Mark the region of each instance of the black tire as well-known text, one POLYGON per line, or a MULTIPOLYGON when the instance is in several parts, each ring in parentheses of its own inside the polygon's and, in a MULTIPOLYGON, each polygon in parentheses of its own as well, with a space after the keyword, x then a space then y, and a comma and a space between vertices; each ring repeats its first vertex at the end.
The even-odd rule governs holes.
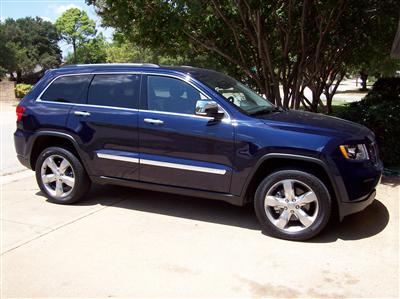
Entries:
POLYGON ((78 158, 72 153, 68 150, 63 148, 57 147, 49 147, 42 151, 38 157, 35 167, 36 177, 37 182, 41 190, 46 196, 50 202, 61 204, 71 204, 76 202, 82 198, 86 194, 90 188, 91 182, 84 168, 78 158), (48 189, 46 188, 42 178, 42 167, 44 167, 44 161, 51 156, 58 156, 63 158, 67 160, 70 165, 69 169, 71 173, 73 173, 74 182, 74 186, 69 189, 66 196, 61 198, 52 195, 48 189))
MULTIPOLYGON (((301 241, 309 239, 317 235, 327 224, 330 218, 332 206, 331 197, 327 188, 323 182, 314 175, 302 170, 297 170, 290 169, 286 170, 280 170, 272 173, 261 182, 258 187, 255 194, 254 204, 255 212, 259 221, 263 231, 271 236, 283 239, 301 241), (273 223, 267 215, 267 211, 270 207, 265 208, 265 201, 267 193, 284 180, 293 180, 307 185, 314 193, 317 199, 318 209, 315 209, 315 219, 310 226, 307 227, 299 222, 300 226, 303 226, 302 230, 295 232, 280 228, 273 223)), ((300 218, 289 216, 289 219, 295 219, 290 221, 295 221, 300 218)), ((279 212, 272 210, 270 215, 276 212, 279 216, 279 212)), ((297 205, 295 209, 299 209, 297 205)), ((296 213, 296 210, 291 211, 296 213)), ((289 208, 290 210, 295 208, 289 208)))

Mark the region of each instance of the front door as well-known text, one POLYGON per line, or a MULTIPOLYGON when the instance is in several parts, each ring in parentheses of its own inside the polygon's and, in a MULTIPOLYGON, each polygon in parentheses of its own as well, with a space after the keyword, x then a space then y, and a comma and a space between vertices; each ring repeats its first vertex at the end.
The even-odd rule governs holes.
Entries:
POLYGON ((234 150, 233 125, 228 121, 212 122, 210 118, 194 115, 196 100, 207 99, 205 95, 192 85, 180 79, 166 76, 148 75, 143 78, 142 89, 144 93, 142 106, 145 110, 140 110, 139 115, 140 172, 140 180, 151 183, 210 191, 228 193, 230 189, 234 150))
POLYGON ((70 113, 68 124, 69 129, 74 133, 86 156, 90 161, 89 165, 92 175, 103 176, 135 180, 139 180, 138 127, 138 106, 140 87, 140 75, 132 74, 95 74, 91 82, 87 95, 87 101, 86 105, 74 106, 70 113))

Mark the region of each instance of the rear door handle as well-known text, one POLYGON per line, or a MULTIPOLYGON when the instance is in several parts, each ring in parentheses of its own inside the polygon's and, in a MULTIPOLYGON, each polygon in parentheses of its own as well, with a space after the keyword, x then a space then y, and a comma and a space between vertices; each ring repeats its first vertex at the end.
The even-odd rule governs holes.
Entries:
POLYGON ((74 114, 78 116, 90 116, 90 113, 85 111, 74 111, 74 114))
POLYGON ((145 123, 157 125, 163 125, 164 123, 164 121, 157 119, 145 118, 144 121, 145 123))

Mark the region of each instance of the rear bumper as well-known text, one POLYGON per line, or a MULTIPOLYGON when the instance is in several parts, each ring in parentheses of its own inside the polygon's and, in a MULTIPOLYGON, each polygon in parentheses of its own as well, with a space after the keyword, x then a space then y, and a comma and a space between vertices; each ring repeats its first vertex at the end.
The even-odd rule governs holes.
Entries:
POLYGON ((350 202, 340 202, 339 211, 339 215, 341 221, 345 216, 359 212, 363 210, 371 204, 372 204, 375 199, 376 194, 376 190, 374 189, 371 193, 364 198, 358 201, 350 202))
POLYGON ((31 168, 30 161, 30 150, 29 143, 31 134, 25 132, 17 129, 17 130, 14 134, 14 143, 17 156, 18 159, 21 164, 28 168, 31 168))

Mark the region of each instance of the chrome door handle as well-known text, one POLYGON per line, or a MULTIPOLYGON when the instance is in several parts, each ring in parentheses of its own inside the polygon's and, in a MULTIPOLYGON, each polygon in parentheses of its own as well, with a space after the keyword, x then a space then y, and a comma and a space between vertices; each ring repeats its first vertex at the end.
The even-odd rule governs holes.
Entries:
POLYGON ((163 125, 164 123, 164 121, 157 119, 145 118, 144 121, 146 123, 157 125, 163 125))
POLYGON ((74 114, 78 116, 90 116, 90 113, 85 111, 74 111, 74 114))

